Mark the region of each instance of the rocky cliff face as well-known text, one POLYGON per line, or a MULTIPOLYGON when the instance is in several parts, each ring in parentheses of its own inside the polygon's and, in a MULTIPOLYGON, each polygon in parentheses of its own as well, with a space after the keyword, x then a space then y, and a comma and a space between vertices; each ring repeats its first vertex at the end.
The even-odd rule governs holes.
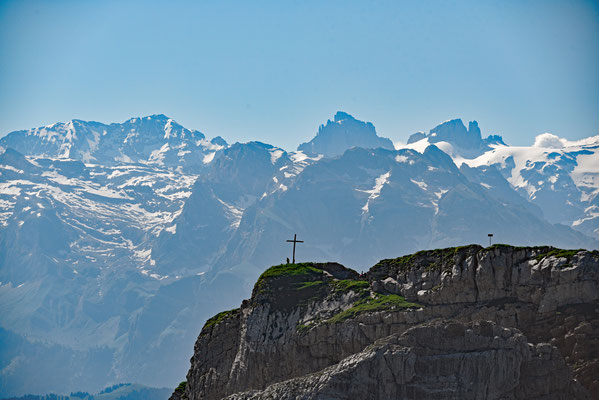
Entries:
POLYGON ((473 246, 426 251, 394 259, 382 260, 362 276, 338 264, 301 264, 276 266, 266 271, 256 283, 250 300, 245 300, 240 308, 216 315, 206 323, 196 342, 184 394, 176 394, 192 399, 269 399, 436 398, 597 398, 599 392, 599 253, 580 250, 569 251, 545 247, 521 248, 499 245, 488 248, 473 246))
POLYGON ((453 322, 439 322, 417 326, 400 335, 395 334, 377 341, 363 350, 322 371, 268 386, 265 390, 239 393, 226 398, 231 400, 270 399, 386 399, 411 398, 415 399, 454 398, 464 399, 507 398, 525 399, 536 398, 565 398, 569 396, 584 398, 585 394, 575 382, 556 348, 548 344, 531 345, 517 329, 502 328, 495 324, 483 320, 466 324, 453 322))

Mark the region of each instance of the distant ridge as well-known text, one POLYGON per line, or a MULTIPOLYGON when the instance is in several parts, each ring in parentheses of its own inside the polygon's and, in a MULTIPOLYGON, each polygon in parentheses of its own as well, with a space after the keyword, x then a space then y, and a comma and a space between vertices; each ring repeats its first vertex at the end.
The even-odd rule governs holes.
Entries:
POLYGON ((217 151, 228 146, 225 140, 220 137, 208 141, 200 131, 185 128, 172 119, 162 114, 143 117, 134 117, 122 123, 113 123, 107 124, 90 121, 72 120, 65 123, 58 123, 28 130, 15 131, 0 139, 0 147, 12 148, 25 155, 78 160, 85 162, 106 165, 116 165, 124 163, 138 163, 162 166, 179 166, 188 170, 200 167, 217 151))
POLYGON ((164 388, 155 388, 137 384, 124 383, 110 386, 97 393, 91 394, 83 391, 73 392, 68 395, 55 394, 35 395, 27 395, 16 397, 2 398, 1 400, 163 400, 170 395, 171 390, 164 388))

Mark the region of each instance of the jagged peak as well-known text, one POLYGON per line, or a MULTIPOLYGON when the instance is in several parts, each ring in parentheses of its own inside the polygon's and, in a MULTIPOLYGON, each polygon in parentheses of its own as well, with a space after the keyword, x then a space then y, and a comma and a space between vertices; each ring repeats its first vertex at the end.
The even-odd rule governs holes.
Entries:
POLYGON ((334 121, 328 120, 325 126, 321 124, 316 135, 311 141, 298 145, 298 151, 302 151, 307 154, 321 154, 331 157, 339 156, 352 147, 373 148, 377 148, 381 147, 391 150, 395 149, 393 143, 388 139, 377 135, 374 125, 370 122, 365 122, 357 119, 345 112, 341 111, 337 111, 334 116, 334 121))
POLYGON ((456 125, 460 125, 465 127, 463 122, 461 118, 456 118, 452 119, 446 120, 439 124, 437 126, 430 130, 431 132, 442 126, 456 125))
POLYGON ((339 122, 343 120, 356 120, 352 115, 343 111, 337 111, 334 116, 334 122, 339 122))
POLYGON ((502 136, 498 135, 489 135, 485 140, 484 138, 485 143, 489 145, 492 144, 507 146, 507 145, 503 140, 502 136))
POLYGON ((414 143, 426 138, 427 136, 425 132, 419 131, 420 132, 416 132, 409 136, 407 143, 408 144, 414 143))

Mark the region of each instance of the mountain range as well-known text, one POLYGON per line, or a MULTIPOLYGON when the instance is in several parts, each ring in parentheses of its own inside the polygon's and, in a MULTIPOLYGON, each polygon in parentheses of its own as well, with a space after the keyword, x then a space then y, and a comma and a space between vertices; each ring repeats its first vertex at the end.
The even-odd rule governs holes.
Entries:
POLYGON ((80 390, 97 391, 110 384, 126 381, 173 388, 184 377, 190 349, 205 320, 220 310, 237 306, 250 292, 254 281, 266 267, 283 262, 291 253, 286 240, 298 234, 298 260, 338 261, 360 272, 380 260, 424 249, 487 242, 489 232, 501 243, 594 249, 599 247, 599 135, 573 143, 550 134, 539 135, 531 147, 508 146, 495 134, 484 139, 476 122, 448 121, 426 132, 413 134, 406 145, 395 148, 390 140, 378 136, 373 124, 360 121, 345 112, 337 112, 332 120, 321 126, 313 139, 292 152, 262 142, 230 143, 219 137, 209 140, 200 131, 186 129, 162 114, 110 124, 76 120, 8 134, 0 139, 0 344, 0 396, 80 390))

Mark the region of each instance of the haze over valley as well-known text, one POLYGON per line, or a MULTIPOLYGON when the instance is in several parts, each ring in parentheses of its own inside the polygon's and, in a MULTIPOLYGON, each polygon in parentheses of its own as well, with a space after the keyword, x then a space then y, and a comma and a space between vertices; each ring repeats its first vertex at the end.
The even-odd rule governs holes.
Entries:
POLYGON ((378 135, 374 124, 340 111, 322 124, 313 138, 292 151, 261 142, 233 143, 182 126, 164 114, 132 118, 122 123, 104 123, 75 120, 10 133, 0 139, 0 342, 9 343, 0 354, 0 396, 85 390, 93 393, 118 382, 133 382, 156 387, 175 387, 185 375, 193 344, 206 319, 223 310, 233 308, 250 295, 255 280, 267 267, 284 262, 292 249, 285 241, 298 234, 297 260, 321 262, 334 261, 363 272, 380 260, 428 249, 474 244, 488 245, 487 233, 494 233, 493 241, 521 246, 548 245, 564 248, 599 249, 599 136, 572 141, 547 133, 538 136, 530 146, 511 146, 498 135, 484 135, 476 121, 451 120, 412 135, 404 146, 378 135))

